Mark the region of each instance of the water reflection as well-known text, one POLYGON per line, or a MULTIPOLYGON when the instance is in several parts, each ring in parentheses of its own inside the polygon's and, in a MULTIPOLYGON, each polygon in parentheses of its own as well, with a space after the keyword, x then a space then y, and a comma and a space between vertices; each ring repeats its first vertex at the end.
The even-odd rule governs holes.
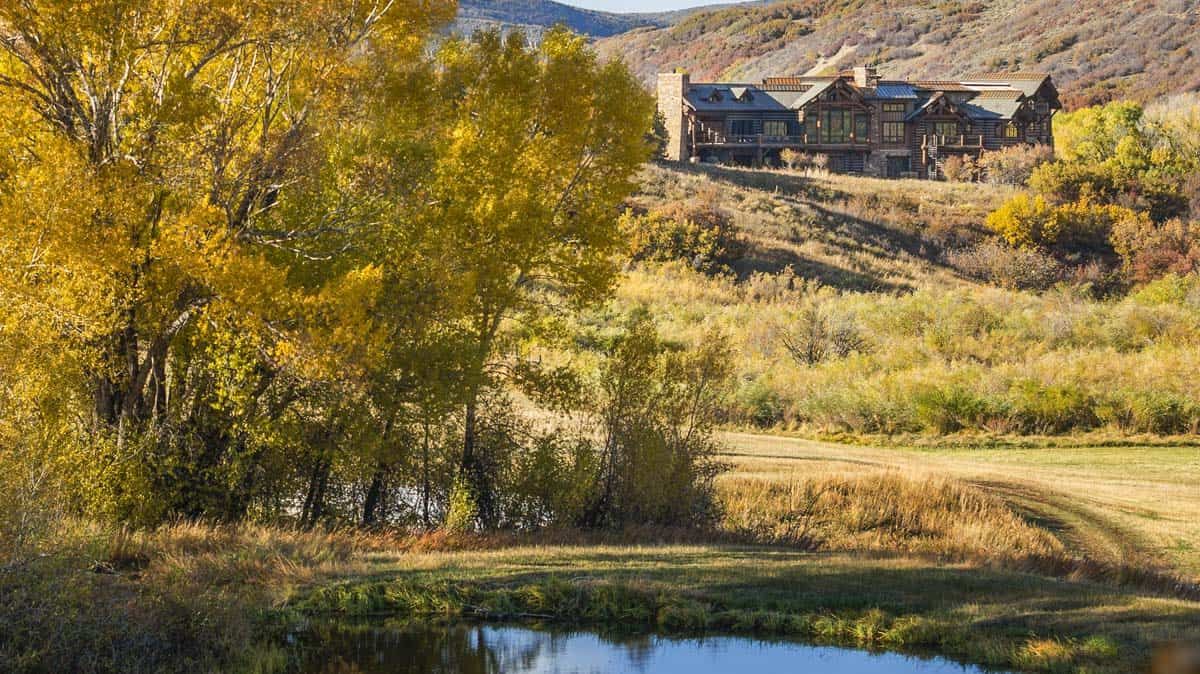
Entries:
POLYGON ((524 627, 462 624, 448 625, 419 624, 393 628, 332 629, 320 630, 303 647, 301 672, 308 674, 629 674, 655 673, 712 674, 742 671, 751 674, 767 674, 771 672, 834 672, 841 674, 980 674, 982 670, 939 659, 924 659, 892 654, 874 654, 863 651, 733 637, 675 638, 648 636, 631 638, 602 636, 592 633, 532 629, 524 627))

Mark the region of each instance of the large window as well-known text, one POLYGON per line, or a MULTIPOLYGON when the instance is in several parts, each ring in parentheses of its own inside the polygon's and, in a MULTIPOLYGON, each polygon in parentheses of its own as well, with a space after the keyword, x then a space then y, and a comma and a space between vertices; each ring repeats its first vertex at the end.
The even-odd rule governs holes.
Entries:
POLYGON ((835 144, 848 143, 855 139, 865 142, 868 136, 868 115, 861 113, 856 115, 853 111, 846 109, 832 108, 820 112, 820 143, 835 144))
POLYGON ((887 121, 882 122, 882 134, 884 143, 897 144, 905 142, 905 126, 903 122, 887 121))
POLYGON ((765 120, 763 134, 769 137, 783 137, 788 136, 789 126, 787 120, 765 120))
POLYGON ((960 135, 958 122, 952 121, 939 121, 934 123, 934 133, 939 136, 956 136, 960 135))
POLYGON ((845 143, 849 141, 853 122, 853 116, 851 110, 839 109, 827 109, 822 112, 821 127, 821 143, 845 143))
POLYGON ((732 136, 750 136, 757 134, 755 120, 741 119, 736 119, 729 122, 729 134, 732 136))
POLYGON ((1004 126, 1003 136, 1008 139, 1013 139, 1018 138, 1018 129, 1016 125, 1012 123, 1009 123, 1004 126))

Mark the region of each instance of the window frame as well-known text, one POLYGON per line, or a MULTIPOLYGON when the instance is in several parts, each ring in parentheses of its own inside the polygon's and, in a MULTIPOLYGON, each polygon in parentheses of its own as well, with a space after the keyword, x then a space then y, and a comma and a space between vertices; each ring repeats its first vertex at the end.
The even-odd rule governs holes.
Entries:
POLYGON ((788 137, 790 129, 789 120, 771 119, 763 120, 763 135, 769 137, 788 137), (777 129, 782 128, 782 133, 772 133, 771 128, 777 129))
POLYGON ((934 131, 934 135, 940 138, 963 135, 958 120, 937 120, 933 122, 934 131), (950 134, 944 131, 952 125, 953 130, 950 134))
POLYGON ((906 142, 907 134, 906 124, 902 121, 890 121, 886 120, 882 122, 881 134, 882 132, 882 142, 886 144, 902 144, 906 142), (899 134, 889 133, 889 129, 893 131, 897 128, 899 129, 899 134))

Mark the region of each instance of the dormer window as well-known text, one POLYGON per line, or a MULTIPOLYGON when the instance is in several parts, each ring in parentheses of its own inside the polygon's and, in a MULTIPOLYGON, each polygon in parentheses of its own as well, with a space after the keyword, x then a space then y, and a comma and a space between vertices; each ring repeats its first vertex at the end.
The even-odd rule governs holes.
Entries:
POLYGON ((753 97, 749 88, 742 87, 731 88, 731 93, 736 101, 743 103, 748 103, 752 101, 753 97))
POLYGON ((706 99, 709 102, 716 103, 721 102, 723 98, 719 89, 714 88, 706 99))

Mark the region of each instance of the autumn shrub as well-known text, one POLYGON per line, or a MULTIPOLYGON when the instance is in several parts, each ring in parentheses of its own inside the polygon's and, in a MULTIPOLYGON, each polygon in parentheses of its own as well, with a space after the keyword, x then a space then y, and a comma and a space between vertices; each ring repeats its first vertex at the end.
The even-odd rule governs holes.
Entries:
POLYGON ((1128 219, 1138 219, 1138 215, 1129 209, 1119 206, 1095 202, 1086 197, 1059 205, 1052 205, 1041 196, 1022 193, 1015 196, 987 217, 987 225, 1013 247, 1035 247, 1102 252, 1108 248, 1108 238, 1116 223, 1128 219))
POLYGON ((786 168, 795 170, 801 168, 805 159, 806 154, 791 148, 786 148, 780 152, 780 160, 786 168))
POLYGON ((1046 290, 1062 278, 1063 270, 1062 265, 1050 255, 1038 249, 1013 247, 994 239, 989 239, 975 246, 950 252, 947 259, 953 266, 967 276, 1006 288, 1022 290, 1046 290))
POLYGON ((1059 234, 1054 216, 1054 208, 1041 196, 1022 193, 1011 198, 987 217, 987 225, 1013 247, 1032 247, 1052 244, 1057 241, 1059 234))
POLYGON ((852 353, 869 350, 869 346, 852 317, 843 315, 832 315, 829 308, 815 304, 804 308, 791 325, 784 326, 781 339, 784 347, 797 363, 812 366, 830 358, 838 359, 847 357, 852 353))
POLYGON ((996 184, 1019 185, 1026 185, 1035 169, 1041 165, 1054 159, 1054 150, 1046 145, 1029 145, 1021 144, 993 151, 984 151, 978 161, 980 172, 987 182, 996 184))
POLYGON ((629 244, 633 260, 663 261, 678 259, 686 261, 698 269, 711 270, 736 261, 744 255, 745 243, 728 213, 708 200, 692 200, 669 204, 640 215, 627 212, 621 219, 621 229, 629 244))
POLYGON ((1125 271, 1135 282, 1146 282, 1170 274, 1187 274, 1200 268, 1200 222, 1188 222, 1181 219, 1173 219, 1161 224, 1152 223, 1148 218, 1123 218, 1114 224, 1110 238, 1113 247, 1122 259, 1125 271))
POLYGON ((973 182, 977 179, 979 169, 974 159, 968 156, 952 155, 944 159, 942 170, 944 177, 951 182, 973 182))

